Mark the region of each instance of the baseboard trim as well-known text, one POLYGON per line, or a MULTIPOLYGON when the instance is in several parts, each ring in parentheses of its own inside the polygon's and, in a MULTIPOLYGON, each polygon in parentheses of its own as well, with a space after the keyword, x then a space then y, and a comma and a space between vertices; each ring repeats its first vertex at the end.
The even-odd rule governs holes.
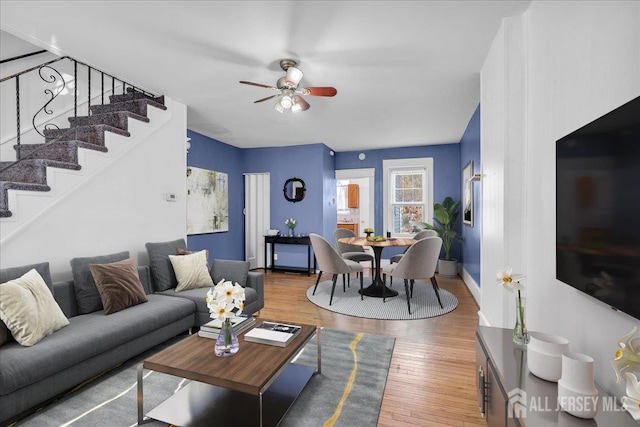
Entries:
POLYGON ((479 321, 479 325, 482 326, 491 326, 490 322, 488 320, 481 310, 479 312, 478 310, 479 321))
POLYGON ((481 306, 481 301, 480 288, 479 286, 468 272, 465 270, 463 265, 459 264, 460 274, 464 282, 472 295, 478 306, 481 306))

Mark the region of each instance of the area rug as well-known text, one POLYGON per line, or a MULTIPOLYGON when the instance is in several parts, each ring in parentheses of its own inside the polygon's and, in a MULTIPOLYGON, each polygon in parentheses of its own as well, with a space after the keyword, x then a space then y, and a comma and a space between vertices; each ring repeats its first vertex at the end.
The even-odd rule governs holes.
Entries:
MULTIPOLYGON (((360 425, 375 426, 377 422, 394 345, 395 338, 329 329, 323 329, 321 334, 322 352, 322 374, 313 376, 279 425, 283 427, 352 426, 360 425)), ((95 380, 15 424, 23 427, 72 426, 96 426, 125 427, 137 425, 136 366, 147 357, 162 348, 155 348, 95 380)), ((151 371, 145 371, 145 411, 159 404, 186 384, 186 380, 151 371)), ((295 362, 316 367, 317 349, 315 338, 305 348, 295 362)), ((164 422, 150 421, 144 426, 168 426, 164 422)))
MULTIPOLYGON (((341 278, 338 278, 332 304, 329 305, 332 284, 330 280, 320 282, 314 296, 313 293, 314 285, 307 290, 307 298, 313 303, 321 308, 342 314, 358 317, 391 320, 406 320, 428 318, 442 315, 450 312, 458 306, 458 299, 451 293, 443 289, 439 289, 440 297, 444 308, 441 308, 431 284, 419 280, 415 281, 413 297, 411 299, 411 314, 409 314, 403 280, 395 280, 392 288, 400 293, 396 297, 387 298, 383 304, 383 298, 369 297, 365 296, 362 302, 358 292, 360 288, 359 279, 351 279, 349 286, 344 293, 341 278)), ((368 280, 372 280, 365 277, 365 288, 368 280)))

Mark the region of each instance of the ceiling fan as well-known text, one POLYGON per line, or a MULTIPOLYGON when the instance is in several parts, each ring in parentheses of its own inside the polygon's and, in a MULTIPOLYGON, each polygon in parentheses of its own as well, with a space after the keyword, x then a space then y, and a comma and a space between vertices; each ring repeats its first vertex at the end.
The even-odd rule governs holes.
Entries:
POLYGON ((309 104, 301 95, 333 97, 337 94, 337 90, 333 87, 314 87, 298 88, 298 85, 303 75, 302 71, 296 67, 297 62, 290 59, 284 59, 280 61, 280 67, 286 72, 285 76, 278 79, 276 86, 272 86, 263 84, 245 81, 240 81, 240 83, 270 89, 278 92, 277 94, 254 101, 256 103, 266 101, 273 98, 280 97, 274 107, 278 112, 283 113, 285 109, 289 109, 293 112, 305 111, 310 108, 309 104))

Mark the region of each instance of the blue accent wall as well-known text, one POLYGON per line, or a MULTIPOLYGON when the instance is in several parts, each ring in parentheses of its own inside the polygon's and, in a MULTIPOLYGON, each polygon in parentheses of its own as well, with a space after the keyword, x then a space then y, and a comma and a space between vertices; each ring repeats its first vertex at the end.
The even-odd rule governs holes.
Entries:
MULTIPOLYGON (((434 159, 434 197, 436 202, 441 202, 445 197, 449 196, 456 200, 460 200, 461 194, 461 174, 459 144, 444 144, 440 145, 430 145, 411 147, 403 147, 388 149, 342 152, 336 153, 335 167, 337 170, 348 169, 375 168, 374 199, 375 231, 378 235, 386 233, 383 224, 383 160, 396 159, 430 157, 434 159), (360 153, 365 153, 365 159, 361 161, 358 157, 360 153)), ((455 243, 452 247, 452 256, 457 259, 461 258, 460 245, 455 243)), ((401 253, 402 249, 395 250, 390 248, 383 251, 383 258, 388 258, 396 253, 401 253)), ((461 219, 456 227, 460 231, 461 219)))
MULTIPOLYGON (((481 182, 477 181, 472 183, 474 194, 474 214, 473 227, 463 225, 462 234, 464 241, 462 245, 462 251, 463 267, 471 276, 478 286, 480 286, 480 253, 482 213, 481 208, 482 189, 481 182)), ((471 118, 460 142, 460 171, 472 159, 474 163, 474 173, 481 173, 480 132, 480 106, 478 106, 471 118)))
MULTIPOLYGON (((295 218, 297 222, 295 234, 319 233, 325 237, 331 236, 337 220, 337 210, 329 205, 335 197, 336 191, 334 157, 330 156, 330 149, 323 144, 312 144, 290 147, 275 147, 244 149, 244 173, 269 173, 271 185, 270 197, 271 211, 271 227, 283 231, 287 230, 284 222, 286 218, 295 218), (300 202, 289 202, 284 198, 283 187, 286 180, 293 177, 300 178, 305 182, 306 190, 305 198, 300 202)), ((307 248, 296 245, 278 245, 275 250, 278 255, 277 265, 284 266, 307 267, 307 248)))
POLYGON ((225 232, 191 235, 187 236, 187 247, 191 250, 200 250, 205 249, 209 250, 210 262, 214 259, 225 259, 244 260, 244 217, 242 211, 244 206, 243 150, 221 142, 192 131, 188 130, 186 135, 191 138, 191 146, 187 155, 187 166, 191 166, 204 169, 227 173, 228 177, 229 205, 229 231, 225 232))

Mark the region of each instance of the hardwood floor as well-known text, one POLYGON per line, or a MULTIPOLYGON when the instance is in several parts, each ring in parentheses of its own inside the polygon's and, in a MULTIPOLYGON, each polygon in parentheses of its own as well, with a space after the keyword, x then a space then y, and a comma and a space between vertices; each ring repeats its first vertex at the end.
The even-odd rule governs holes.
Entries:
POLYGON ((462 280, 437 277, 439 286, 454 294, 459 299, 459 305, 453 312, 435 318, 404 321, 395 320, 389 321, 351 317, 327 311, 316 306, 306 299, 306 290, 315 284, 316 276, 311 276, 274 272, 265 272, 265 307, 259 316, 284 321, 316 324, 324 327, 393 336, 396 340, 379 419, 378 427, 441 426, 472 427, 487 426, 478 409, 475 380, 475 331, 478 324, 478 306, 462 280))

